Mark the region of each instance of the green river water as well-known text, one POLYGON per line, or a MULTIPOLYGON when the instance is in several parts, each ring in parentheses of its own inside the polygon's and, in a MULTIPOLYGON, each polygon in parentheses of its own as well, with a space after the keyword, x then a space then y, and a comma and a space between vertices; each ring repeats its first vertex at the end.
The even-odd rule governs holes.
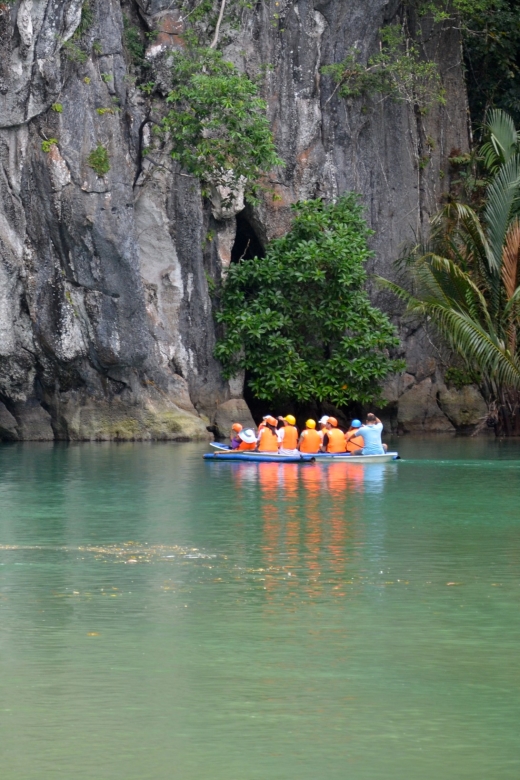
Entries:
POLYGON ((517 780, 520 776, 520 442, 439 438, 397 441, 404 460, 386 465, 293 465, 206 463, 200 458, 205 446, 188 444, 1 445, 0 450, 0 778, 6 780, 517 780))

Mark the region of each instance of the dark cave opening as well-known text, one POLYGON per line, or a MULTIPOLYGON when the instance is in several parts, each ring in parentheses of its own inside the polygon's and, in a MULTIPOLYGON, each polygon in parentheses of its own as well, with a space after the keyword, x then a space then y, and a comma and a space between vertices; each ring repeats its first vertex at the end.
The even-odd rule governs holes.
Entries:
POLYGON ((254 257, 265 257, 265 252, 256 232, 244 211, 237 214, 236 219, 237 228, 235 240, 231 254, 231 262, 237 262, 243 259, 251 259, 254 257))

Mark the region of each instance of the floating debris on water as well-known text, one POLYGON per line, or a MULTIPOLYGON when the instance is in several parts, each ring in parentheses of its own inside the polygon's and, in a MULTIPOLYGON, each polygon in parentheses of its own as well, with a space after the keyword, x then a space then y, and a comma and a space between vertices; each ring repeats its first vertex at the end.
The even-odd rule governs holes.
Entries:
POLYGON ((182 547, 177 545, 172 546, 143 544, 135 542, 127 542, 120 545, 115 544, 109 545, 84 545, 76 546, 62 545, 58 546, 36 545, 0 545, 0 552, 7 552, 11 551, 22 552, 34 551, 43 552, 54 552, 92 554, 98 559, 105 560, 115 559, 115 561, 127 564, 146 563, 158 560, 169 561, 187 559, 202 559, 207 560, 216 558, 216 555, 204 553, 197 548, 182 547))

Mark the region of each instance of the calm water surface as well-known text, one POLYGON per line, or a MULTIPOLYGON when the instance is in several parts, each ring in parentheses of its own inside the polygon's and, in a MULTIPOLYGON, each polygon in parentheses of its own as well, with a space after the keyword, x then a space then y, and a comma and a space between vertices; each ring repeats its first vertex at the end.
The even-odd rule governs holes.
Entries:
POLYGON ((200 445, 159 444, 7 445, 0 447, 0 772, 2 780, 516 780, 520 777, 520 443, 455 439, 403 440, 398 441, 404 461, 385 465, 293 465, 205 463, 200 445))

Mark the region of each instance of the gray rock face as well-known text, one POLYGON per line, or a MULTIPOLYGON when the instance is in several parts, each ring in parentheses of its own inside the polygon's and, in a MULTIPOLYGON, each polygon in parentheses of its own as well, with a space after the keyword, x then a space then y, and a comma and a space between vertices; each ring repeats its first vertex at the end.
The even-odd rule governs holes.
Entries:
POLYGON ((441 387, 445 390, 444 386, 433 381, 431 377, 427 377, 419 383, 415 384, 400 396, 398 410, 398 430, 403 433, 450 433, 455 432, 455 428, 439 406, 437 399, 441 387))
MULTIPOLYGON (((246 225, 260 243, 284 232, 290 223, 290 204, 301 198, 330 197, 349 189, 361 192, 375 236, 373 269, 389 277, 400 246, 427 222, 443 191, 439 171, 446 168, 450 148, 468 149, 466 103, 456 31, 433 29, 429 46, 440 66, 447 95, 447 108, 439 107, 423 118, 407 105, 374 99, 345 101, 333 93, 333 83, 320 74, 322 65, 340 61, 355 43, 367 57, 375 50, 379 27, 399 18, 399 3, 386 0, 281 0, 275 18, 265 4, 243 12, 241 29, 227 32, 225 54, 250 74, 270 63, 265 92, 278 148, 287 166, 269 177, 279 199, 235 215, 201 199, 199 183, 176 168, 163 149, 144 162, 141 153, 152 137, 151 127, 164 105, 162 97, 148 98, 132 84, 129 56, 124 47, 123 13, 144 29, 158 30, 148 54, 160 91, 167 88, 167 50, 179 44, 180 16, 169 1, 138 0, 139 16, 126 0, 89 0, 94 17, 80 39, 75 34, 81 19, 82 0, 23 0, 0 8, 0 439, 88 439, 205 438, 216 408, 241 396, 241 381, 226 383, 212 354, 216 336, 210 291, 229 263, 235 236, 246 225), (101 146, 108 153, 109 171, 95 173, 90 155, 101 146)), ((423 429, 432 394, 431 378, 437 364, 422 333, 403 330, 404 352, 409 358, 412 381, 393 387, 403 430, 423 429)), ((440 428, 459 424, 453 401, 437 405, 440 428)), ((376 292, 377 302, 398 317, 395 302, 376 292)))
POLYGON ((456 428, 463 431, 472 431, 487 418, 488 414, 487 406, 481 394, 475 386, 470 385, 462 387, 459 391, 455 388, 446 388, 440 391, 438 401, 441 409, 456 428))
POLYGON ((216 408, 214 419, 214 424, 219 438, 224 438, 229 437, 231 428, 234 423, 239 423, 245 428, 254 428, 256 427, 250 411, 244 400, 240 399, 232 399, 220 405, 216 408))

